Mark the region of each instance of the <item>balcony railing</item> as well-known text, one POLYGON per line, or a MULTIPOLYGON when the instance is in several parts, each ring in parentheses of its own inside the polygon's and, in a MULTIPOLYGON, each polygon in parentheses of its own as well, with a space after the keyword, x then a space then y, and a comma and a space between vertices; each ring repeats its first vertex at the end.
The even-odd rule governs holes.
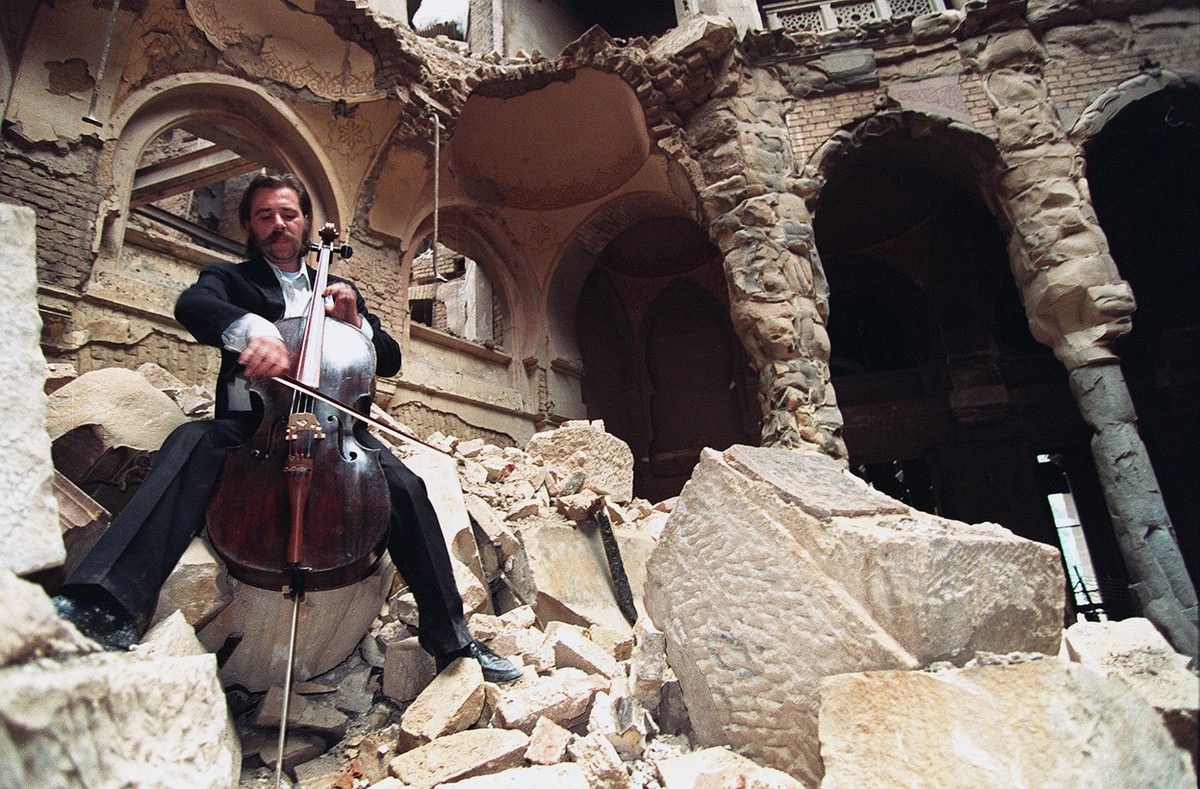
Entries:
POLYGON ((791 32, 820 32, 854 27, 867 23, 881 21, 903 16, 913 16, 947 10, 944 0, 845 0, 829 2, 810 2, 787 2, 764 4, 763 8, 769 29, 780 29, 791 32))

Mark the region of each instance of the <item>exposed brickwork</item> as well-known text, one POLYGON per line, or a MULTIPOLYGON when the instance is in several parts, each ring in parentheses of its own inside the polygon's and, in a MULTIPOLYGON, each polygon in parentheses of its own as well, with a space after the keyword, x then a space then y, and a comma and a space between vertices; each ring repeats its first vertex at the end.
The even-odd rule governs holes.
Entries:
POLYGON ((871 114, 874 100, 877 93, 876 89, 870 89, 812 98, 799 102, 787 115, 788 130, 797 162, 801 166, 815 150, 837 130, 871 114))
POLYGON ((86 283, 94 257, 91 250, 96 231, 96 209, 100 195, 93 173, 98 154, 92 147, 76 146, 65 156, 52 152, 24 150, 10 139, 0 143, 4 163, 0 180, 0 201, 30 207, 36 211, 38 281, 77 291, 86 283))

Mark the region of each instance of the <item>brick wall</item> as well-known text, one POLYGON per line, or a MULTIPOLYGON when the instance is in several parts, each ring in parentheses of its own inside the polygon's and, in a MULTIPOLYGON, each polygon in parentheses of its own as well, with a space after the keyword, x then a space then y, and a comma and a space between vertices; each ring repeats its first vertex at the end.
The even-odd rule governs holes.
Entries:
POLYGON ((38 281, 77 291, 86 283, 94 257, 91 249, 95 234, 100 192, 93 175, 99 153, 89 146, 77 145, 64 154, 40 150, 23 150, 11 139, 0 142, 0 201, 31 207, 36 213, 38 281))

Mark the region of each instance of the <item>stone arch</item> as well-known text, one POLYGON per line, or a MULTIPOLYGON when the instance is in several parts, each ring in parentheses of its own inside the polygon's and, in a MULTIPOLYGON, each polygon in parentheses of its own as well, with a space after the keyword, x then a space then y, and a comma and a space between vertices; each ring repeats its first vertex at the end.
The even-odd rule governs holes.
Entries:
POLYGON ((1088 105, 1073 125, 1068 134, 1071 140, 1080 145, 1086 145, 1088 141, 1103 131, 1104 127, 1126 108, 1138 101, 1165 90, 1200 90, 1200 71, 1175 71, 1155 69, 1141 74, 1104 91, 1088 105))
POLYGON ((628 442, 635 455, 634 493, 657 501, 677 494, 691 472, 702 447, 756 442, 759 412, 753 397, 754 378, 732 325, 721 253, 695 219, 661 195, 645 194, 608 207, 582 224, 569 251, 560 261, 550 293, 556 320, 553 353, 569 353, 580 394, 581 417, 604 420, 608 431, 628 442), (690 413, 695 424, 714 426, 714 430, 687 431, 671 418, 690 413), (725 365, 683 362, 707 351, 727 361, 725 365), (703 385, 714 374, 720 378, 719 384, 703 385))
MULTIPOLYGON (((440 244, 473 261, 482 268, 495 292, 495 301, 499 308, 503 337, 497 339, 497 346, 516 358, 522 357, 531 345, 537 330, 536 305, 527 296, 536 291, 528 271, 521 263, 512 245, 497 241, 484 224, 471 212, 452 205, 442 209, 439 216, 438 231, 440 244)), ((426 217, 417 225, 413 243, 407 250, 402 270, 410 273, 416 251, 432 240, 433 222, 431 215, 426 217)))
POLYGON ((993 186, 1001 165, 994 142, 962 124, 913 112, 886 110, 835 133, 812 157, 803 173, 816 183, 810 200, 816 244, 830 292, 829 323, 832 382, 844 420, 843 432, 852 469, 886 492, 913 504, 963 521, 997 521, 1025 537, 1057 545, 1054 522, 1039 475, 1038 456, 1065 445, 1087 452, 1087 432, 1050 350, 1024 338, 1029 332, 1023 313, 1008 302, 1015 292, 1007 242, 1009 232, 993 186), (867 319, 860 328, 852 325, 854 317, 874 319, 886 307, 905 326, 889 328, 867 319), (855 328, 867 332, 857 343, 869 353, 854 370, 851 333, 855 328), (1048 406, 1057 414, 1054 420, 1045 418, 1048 406))
POLYGON ((191 74, 170 76, 136 91, 124 101, 109 123, 110 132, 116 142, 106 174, 112 188, 102 208, 103 246, 110 254, 120 247, 137 163, 147 145, 163 132, 195 120, 232 131, 227 142, 232 146, 252 145, 258 156, 275 168, 295 173, 307 186, 314 201, 314 220, 318 223, 329 221, 342 228, 352 215, 352 196, 334 180, 335 169, 304 121, 260 86, 222 74, 191 74))
POLYGON ((1120 279, 1128 284, 1137 303, 1129 332, 1118 344, 1120 370, 1136 413, 1137 433, 1143 441, 1187 570, 1193 578, 1200 577, 1200 494, 1194 482, 1200 473, 1200 415, 1193 405, 1200 397, 1200 315, 1194 297, 1200 289, 1200 273, 1193 261, 1200 239, 1194 216, 1200 201, 1200 72, 1177 73, 1148 71, 1102 94, 1081 117, 1072 132, 1083 149, 1089 198, 1120 279))

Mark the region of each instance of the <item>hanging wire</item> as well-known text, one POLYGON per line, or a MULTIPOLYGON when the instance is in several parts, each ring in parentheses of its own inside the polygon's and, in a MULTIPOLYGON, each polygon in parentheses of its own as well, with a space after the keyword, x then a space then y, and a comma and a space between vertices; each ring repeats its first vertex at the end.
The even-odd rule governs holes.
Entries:
POLYGON ((440 119, 437 113, 432 113, 431 117, 433 122, 434 132, 433 214, 432 259, 432 271, 435 281, 439 279, 438 266, 439 226, 440 202, 440 151, 441 129, 440 119))
POLYGON ((95 117, 98 101, 98 96, 108 57, 117 15, 121 0, 113 0, 112 7, 109 17, 102 51, 88 111, 86 115, 82 117, 83 121, 96 126, 103 126, 102 122, 95 117))

